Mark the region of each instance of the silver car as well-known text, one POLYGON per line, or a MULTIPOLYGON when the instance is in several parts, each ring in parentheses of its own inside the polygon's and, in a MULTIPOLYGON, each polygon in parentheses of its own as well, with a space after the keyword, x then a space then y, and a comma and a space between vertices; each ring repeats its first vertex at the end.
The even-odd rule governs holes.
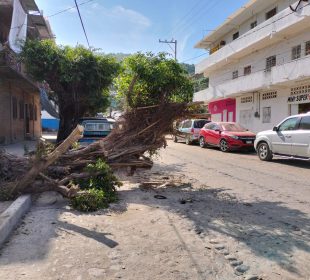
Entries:
POLYGON ((274 130, 265 131, 258 133, 255 141, 254 146, 257 152, 260 159, 264 161, 269 161, 273 159, 273 155, 278 155, 287 156, 295 158, 310 160, 310 111, 309 113, 292 116, 288 117, 277 126, 272 129, 274 130))

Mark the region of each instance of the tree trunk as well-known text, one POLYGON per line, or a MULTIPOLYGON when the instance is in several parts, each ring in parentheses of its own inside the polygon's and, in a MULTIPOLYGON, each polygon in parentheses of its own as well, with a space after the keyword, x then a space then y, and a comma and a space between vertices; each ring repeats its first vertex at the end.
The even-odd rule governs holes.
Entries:
POLYGON ((75 108, 73 103, 71 107, 67 105, 71 103, 66 102, 63 100, 59 105, 59 115, 60 121, 58 133, 57 138, 57 143, 59 143, 63 141, 69 136, 72 131, 77 125, 80 118, 80 116, 77 116, 76 113, 75 108))

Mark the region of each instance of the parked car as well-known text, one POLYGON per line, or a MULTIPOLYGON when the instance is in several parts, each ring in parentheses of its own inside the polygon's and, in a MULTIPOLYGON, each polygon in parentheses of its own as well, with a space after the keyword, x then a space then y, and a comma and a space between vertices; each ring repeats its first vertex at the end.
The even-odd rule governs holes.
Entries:
POLYGON ((82 118, 79 123, 84 127, 83 137, 78 141, 81 143, 88 144, 101 139, 105 137, 112 131, 115 121, 114 119, 106 118, 82 118))
POLYGON ((269 161, 273 159, 273 155, 279 155, 288 156, 294 158, 305 159, 310 160, 310 111, 309 113, 292 116, 285 119, 278 125, 273 128, 273 130, 264 131, 257 134, 257 137, 254 145, 259 157, 263 161, 269 161))
POLYGON ((204 119, 192 119, 190 120, 185 120, 181 122, 177 128, 177 132, 175 136, 174 137, 174 142, 178 142, 180 141, 184 142, 188 145, 192 144, 194 142, 198 142, 199 138, 199 135, 200 129, 207 123, 211 121, 204 119))
POLYGON ((222 152, 227 152, 232 150, 249 149, 247 150, 254 149, 254 142, 256 135, 252 132, 249 131, 238 124, 233 122, 210 122, 203 127, 200 131, 199 138, 199 143, 202 148, 210 146, 214 146, 219 147, 222 152))

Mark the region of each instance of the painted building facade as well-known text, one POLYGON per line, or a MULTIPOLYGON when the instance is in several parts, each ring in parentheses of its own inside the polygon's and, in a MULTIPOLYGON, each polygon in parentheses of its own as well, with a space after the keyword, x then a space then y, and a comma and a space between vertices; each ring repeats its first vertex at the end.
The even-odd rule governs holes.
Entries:
POLYGON ((234 99, 236 103, 235 113, 235 120, 247 128, 256 132, 272 128, 287 116, 304 112, 310 111, 310 61, 310 1, 272 0, 268 1, 260 0, 252 0, 241 9, 231 16, 223 24, 197 44, 196 47, 209 50, 210 54, 207 58, 196 65, 196 73, 203 73, 205 77, 209 77, 209 88, 195 94, 194 101, 218 102, 227 98, 234 99))
POLYGON ((22 64, 18 60, 15 47, 11 43, 12 36, 11 31, 25 26, 25 30, 20 30, 20 33, 25 32, 25 38, 36 39, 44 39, 53 37, 48 24, 42 15, 36 4, 33 0, 16 0, 12 1, 4 0, 0 0, 0 145, 13 143, 29 139, 35 139, 41 137, 41 110, 39 85, 28 77, 22 64), (24 24, 20 25, 16 25, 16 18, 14 21, 14 12, 18 16, 21 14, 25 16, 24 24))

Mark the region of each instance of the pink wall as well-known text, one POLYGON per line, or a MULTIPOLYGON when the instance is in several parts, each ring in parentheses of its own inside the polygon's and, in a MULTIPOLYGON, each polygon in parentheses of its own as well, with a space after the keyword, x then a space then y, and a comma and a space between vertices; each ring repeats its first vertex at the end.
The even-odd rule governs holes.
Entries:
POLYGON ((236 100, 231 98, 226 98, 228 99, 217 100, 219 101, 214 101, 209 103, 209 111, 211 114, 211 121, 212 119, 212 115, 219 114, 221 114, 221 121, 225 121, 225 113, 227 114, 226 117, 227 122, 229 119, 229 115, 233 114, 232 115, 232 121, 235 122, 236 120, 236 100), (224 111, 227 110, 227 113, 224 111))

